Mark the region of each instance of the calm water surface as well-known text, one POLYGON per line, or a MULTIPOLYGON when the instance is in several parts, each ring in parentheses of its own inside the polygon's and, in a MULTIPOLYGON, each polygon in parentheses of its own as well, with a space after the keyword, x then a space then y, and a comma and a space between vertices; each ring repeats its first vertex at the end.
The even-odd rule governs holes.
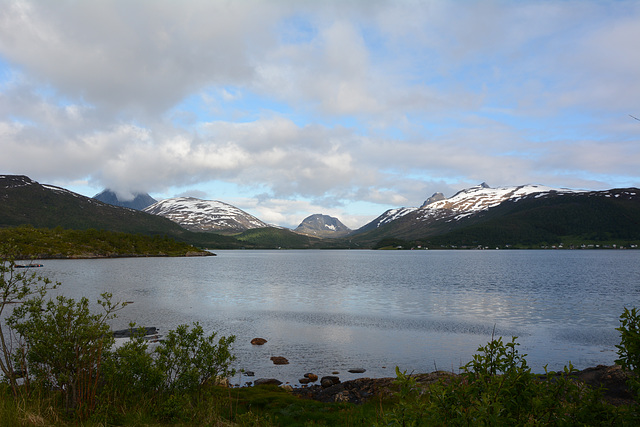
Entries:
POLYGON ((96 298, 102 291, 111 291, 116 300, 135 302, 124 309, 112 327, 125 329, 130 321, 166 331, 182 323, 200 322, 206 330, 236 336, 237 367, 256 372, 256 378, 273 377, 296 384, 306 371, 325 376, 337 370, 343 380, 364 376, 346 373, 352 367, 366 368, 368 377, 394 376, 395 365, 407 371, 428 372, 438 369, 456 370, 493 336, 517 337, 533 371, 541 372, 545 363, 554 371, 571 362, 577 368, 614 363, 618 318, 624 306, 640 306, 640 251, 288 251, 237 251, 217 251, 218 257, 46 261, 41 273, 63 284, 60 291, 68 296, 96 298), (290 365, 273 366, 270 356, 287 356, 290 365), (269 342, 263 346, 250 346, 250 339, 263 336, 269 342))

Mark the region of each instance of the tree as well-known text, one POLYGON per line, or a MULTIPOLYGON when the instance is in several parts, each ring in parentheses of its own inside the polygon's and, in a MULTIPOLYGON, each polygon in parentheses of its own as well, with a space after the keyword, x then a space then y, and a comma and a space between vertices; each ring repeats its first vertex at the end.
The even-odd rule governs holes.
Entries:
MULTIPOLYGON (((8 312, 26 299, 36 296, 44 296, 48 290, 57 287, 59 283, 53 283, 47 278, 31 273, 26 269, 18 272, 15 261, 18 255, 17 247, 10 241, 0 245, 0 318, 6 317, 8 312)), ((18 385, 17 380, 24 367, 22 366, 15 367, 13 361, 14 347, 13 332, 9 326, 0 325, 0 369, 8 381, 16 398, 18 393, 18 385)))

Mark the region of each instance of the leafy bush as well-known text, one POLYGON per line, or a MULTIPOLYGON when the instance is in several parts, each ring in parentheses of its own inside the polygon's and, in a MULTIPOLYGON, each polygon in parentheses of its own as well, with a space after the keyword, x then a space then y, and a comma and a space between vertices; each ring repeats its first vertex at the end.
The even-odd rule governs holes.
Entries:
MULTIPOLYGON (((636 402, 640 402, 640 314, 635 307, 630 310, 625 307, 620 319, 621 326, 615 329, 621 334, 621 342, 616 347, 619 358, 614 362, 620 366, 627 372, 628 376, 627 384, 635 395, 636 402)), ((636 424, 640 423, 640 409, 635 404, 628 413, 629 421, 636 424)))
MULTIPOLYGON (((48 290, 57 287, 60 283, 53 283, 47 278, 26 271, 18 272, 15 261, 20 252, 12 239, 0 244, 0 318, 5 314, 5 308, 14 307, 25 299, 35 296, 44 296, 48 290)), ((14 365, 13 360, 14 349, 12 345, 12 331, 0 327, 0 370, 9 383, 13 393, 17 398, 19 372, 25 370, 22 364, 14 365)))
POLYGON ((105 398, 113 402, 118 401, 122 404, 127 403, 131 400, 140 399, 159 390, 164 380, 164 373, 160 370, 148 348, 148 342, 144 337, 145 332, 143 328, 136 330, 135 325, 131 324, 132 333, 130 339, 109 354, 104 363, 104 372, 105 386, 103 392, 105 398))
POLYGON ((215 332, 205 338, 203 329, 196 321, 190 331, 188 325, 179 325, 175 331, 170 331, 155 351, 157 367, 165 374, 164 383, 164 388, 171 391, 178 390, 194 390, 211 380, 215 381, 220 377, 226 377, 235 375, 235 370, 230 367, 235 358, 230 352, 231 345, 235 340, 235 336, 222 337, 215 343, 215 332))
POLYGON ((621 341, 620 345, 616 345, 617 351, 619 358, 614 362, 620 365, 624 369, 637 373, 640 368, 640 315, 636 308, 629 309, 625 307, 623 313, 620 317, 621 326, 615 329, 621 333, 621 341))
POLYGON ((503 344, 502 338, 494 339, 485 346, 481 346, 471 362, 464 366, 462 374, 424 388, 418 385, 413 377, 397 370, 397 380, 400 390, 396 396, 398 401, 392 410, 382 415, 380 425, 416 426, 427 425, 484 425, 499 426, 547 424, 571 425, 613 423, 617 420, 617 411, 602 401, 600 393, 576 382, 569 376, 574 369, 570 366, 561 374, 549 373, 542 377, 532 374, 526 363, 525 355, 518 353, 515 336, 509 343, 503 344))
POLYGON ((27 385, 33 382, 46 389, 62 390, 66 408, 76 410, 86 415, 93 410, 100 377, 103 355, 112 346, 114 339, 107 322, 122 305, 111 303, 111 294, 104 293, 98 302, 103 308, 103 313, 97 315, 90 312, 88 299, 84 298, 78 301, 61 296, 45 302, 44 294, 27 300, 15 308, 7 323, 21 337, 21 347, 16 355, 19 362, 26 367, 25 380, 27 385))

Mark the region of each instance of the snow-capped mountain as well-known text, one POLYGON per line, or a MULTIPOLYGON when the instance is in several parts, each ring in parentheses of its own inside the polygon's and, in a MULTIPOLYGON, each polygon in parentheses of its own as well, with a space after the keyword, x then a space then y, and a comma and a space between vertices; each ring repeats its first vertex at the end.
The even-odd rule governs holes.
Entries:
POLYGON ((326 215, 318 214, 314 214, 304 219, 298 227, 294 230, 296 233, 308 235, 316 237, 341 237, 348 234, 352 231, 337 219, 337 218, 326 215))
POLYGON ((358 231, 368 231, 408 216, 415 221, 451 221, 458 220, 499 205, 507 200, 516 201, 525 197, 541 197, 551 194, 558 195, 581 192, 581 190, 559 189, 533 184, 492 188, 484 183, 460 191, 451 197, 446 199, 441 193, 436 193, 424 202, 422 206, 418 208, 413 207, 393 209, 387 211, 358 231))
POLYGON ((199 232, 215 232, 238 233, 249 229, 267 227, 268 225, 255 217, 234 206, 218 201, 203 200, 190 197, 178 197, 160 201, 144 209, 145 212, 165 217, 179 224, 187 230, 199 232))

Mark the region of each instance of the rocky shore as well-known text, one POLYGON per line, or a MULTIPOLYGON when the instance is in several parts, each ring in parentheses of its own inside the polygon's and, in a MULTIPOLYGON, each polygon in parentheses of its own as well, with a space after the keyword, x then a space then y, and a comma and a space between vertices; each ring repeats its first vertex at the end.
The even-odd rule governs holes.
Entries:
MULTIPOLYGON (((327 386, 319 384, 297 388, 290 388, 291 393, 302 398, 312 399, 324 402, 348 402, 357 404, 362 403, 373 398, 386 397, 397 391, 397 387, 394 383, 395 378, 362 378, 343 382, 338 382, 327 386)), ((600 366, 585 369, 572 374, 575 380, 586 384, 593 388, 602 388, 604 399, 614 405, 625 405, 634 403, 633 396, 626 384, 627 374, 618 366, 600 366)), ((455 373, 441 371, 414 375, 418 384, 425 386, 443 379, 454 377, 455 373)), ((540 376, 544 380, 544 375, 540 376)))

